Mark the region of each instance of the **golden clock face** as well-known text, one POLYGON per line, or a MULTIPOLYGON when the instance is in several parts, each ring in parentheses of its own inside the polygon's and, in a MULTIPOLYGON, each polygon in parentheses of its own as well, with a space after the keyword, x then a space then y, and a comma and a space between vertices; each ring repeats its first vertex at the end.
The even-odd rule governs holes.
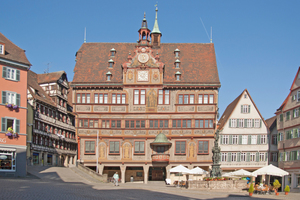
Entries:
POLYGON ((145 53, 142 53, 138 55, 138 58, 139 62, 144 63, 146 63, 149 59, 149 55, 145 53))
POLYGON ((148 81, 148 71, 138 71, 138 81, 148 81))

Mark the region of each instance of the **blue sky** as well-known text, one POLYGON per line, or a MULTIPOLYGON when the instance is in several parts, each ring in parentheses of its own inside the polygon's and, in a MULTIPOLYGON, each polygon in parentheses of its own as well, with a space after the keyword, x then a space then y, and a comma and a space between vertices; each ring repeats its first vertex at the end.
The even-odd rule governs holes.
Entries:
MULTIPOLYGON (((220 116, 228 105, 246 88, 247 88, 261 113, 265 119, 272 117, 277 109, 282 103, 288 94, 295 75, 300 64, 300 39, 299 35, 300 29, 300 1, 296 0, 283 1, 271 0, 253 0, 249 1, 231 0, 218 0, 214 1, 194 0, 181 1, 177 0, 160 0, 158 4, 158 21, 163 43, 209 43, 210 27, 213 27, 213 42, 215 46, 218 68, 221 85, 219 100, 220 116)), ((44 73, 48 66, 50 72, 63 70, 67 72, 69 81, 73 80, 73 69, 75 65, 75 54, 82 44, 84 37, 84 28, 87 28, 87 42, 135 42, 138 38, 138 32, 145 11, 149 29, 153 28, 155 13, 154 1, 133 0, 129 1, 118 0, 112 1, 89 0, 85 1, 76 0, 26 1, 20 0, 0 1, 1 15, 0 32, 21 48, 26 50, 26 54, 32 65, 32 70, 37 73, 44 73)))

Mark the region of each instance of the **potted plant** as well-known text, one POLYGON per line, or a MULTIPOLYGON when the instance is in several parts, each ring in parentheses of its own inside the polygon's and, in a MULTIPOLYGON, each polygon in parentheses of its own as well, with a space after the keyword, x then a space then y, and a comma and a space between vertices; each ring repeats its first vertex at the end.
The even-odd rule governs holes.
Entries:
POLYGON ((290 192, 290 188, 289 185, 286 185, 285 190, 284 188, 285 194, 286 195, 288 195, 288 192, 290 192))
POLYGON ((13 105, 13 109, 17 109, 18 107, 18 105, 13 105))
POLYGON ((249 192, 249 196, 252 196, 254 191, 254 187, 252 182, 251 184, 248 191, 249 192))
POLYGON ((277 179, 273 182, 273 186, 275 190, 275 193, 278 197, 279 193, 277 191, 280 186, 281 188, 281 185, 277 179))

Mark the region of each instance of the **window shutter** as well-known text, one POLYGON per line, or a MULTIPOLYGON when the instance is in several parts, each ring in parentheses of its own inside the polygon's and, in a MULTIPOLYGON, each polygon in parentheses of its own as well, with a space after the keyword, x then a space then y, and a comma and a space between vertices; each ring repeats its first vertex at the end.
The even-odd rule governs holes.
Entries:
POLYGON ((20 106, 20 94, 16 94, 16 105, 20 106))
POLYGON ((231 146, 232 142, 232 135, 229 135, 229 143, 231 146))
POLYGON ((239 135, 239 144, 242 144, 242 135, 239 135))
POLYGON ((244 119, 244 127, 247 128, 247 119, 244 119))
POLYGON ((220 135, 220 144, 223 144, 223 135, 220 135))
POLYGON ((280 133, 278 133, 277 136, 277 142, 280 141, 280 133))
POLYGON ((239 119, 237 119, 237 126, 235 127, 239 127, 239 119))
POLYGON ((3 66, 2 75, 3 78, 6 78, 7 76, 7 68, 3 66))
POLYGON ((5 104, 7 102, 6 99, 6 92, 4 91, 2 91, 2 104, 5 104))
POLYGON ((268 161, 268 152, 266 152, 265 155, 265 161, 268 161))
POLYGON ((20 70, 16 70, 16 80, 19 81, 20 81, 20 70))
POLYGON ((247 155, 247 160, 245 161, 250 162, 250 152, 248 152, 247 155))
POLYGON ((257 135, 257 144, 261 144, 260 138, 261 140, 261 135, 257 135))
POLYGON ((260 119, 260 129, 262 126, 262 119, 260 119))
POLYGON ((243 105, 241 105, 241 113, 243 113, 243 105))
POLYGON ((3 132, 6 132, 7 128, 6 127, 6 118, 2 118, 1 122, 2 121, 1 131, 3 132))
POLYGON ((254 119, 252 119, 252 127, 254 127, 254 119))
POLYGON ((231 127, 231 119, 229 119, 229 127, 231 127))
POLYGON ((228 155, 228 162, 231 162, 231 152, 229 152, 228 155))
POLYGON ((251 144, 251 135, 248 135, 248 144, 251 144))
POLYGON ((248 113, 250 113, 250 104, 248 108, 248 113))
POLYGON ((259 162, 259 152, 256 152, 256 162, 259 162))
POLYGON ((241 153, 239 151, 237 154, 237 162, 240 162, 241 153))
POLYGON ((20 120, 15 120, 16 124, 16 131, 14 132, 19 133, 20 131, 20 120))

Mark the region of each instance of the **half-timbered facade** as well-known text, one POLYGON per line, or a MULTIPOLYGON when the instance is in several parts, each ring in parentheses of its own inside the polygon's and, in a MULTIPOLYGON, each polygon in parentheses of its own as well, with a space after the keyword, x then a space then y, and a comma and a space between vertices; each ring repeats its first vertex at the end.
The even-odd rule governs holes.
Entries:
POLYGON ((145 17, 139 30, 139 39, 137 43, 83 43, 76 55, 76 64, 74 70, 74 76, 71 86, 73 90, 73 107, 76 114, 76 129, 78 136, 78 158, 83 164, 96 170, 101 174, 107 174, 110 178, 117 170, 121 175, 122 182, 129 181, 131 177, 135 180, 147 182, 149 180, 163 180, 170 177, 170 168, 180 164, 192 168, 198 166, 208 171, 212 163, 212 154, 211 150, 213 145, 218 103, 218 90, 220 86, 214 48, 214 44, 184 43, 161 43, 161 33, 158 27, 156 10, 155 24, 152 33, 147 26, 147 21, 145 17))

